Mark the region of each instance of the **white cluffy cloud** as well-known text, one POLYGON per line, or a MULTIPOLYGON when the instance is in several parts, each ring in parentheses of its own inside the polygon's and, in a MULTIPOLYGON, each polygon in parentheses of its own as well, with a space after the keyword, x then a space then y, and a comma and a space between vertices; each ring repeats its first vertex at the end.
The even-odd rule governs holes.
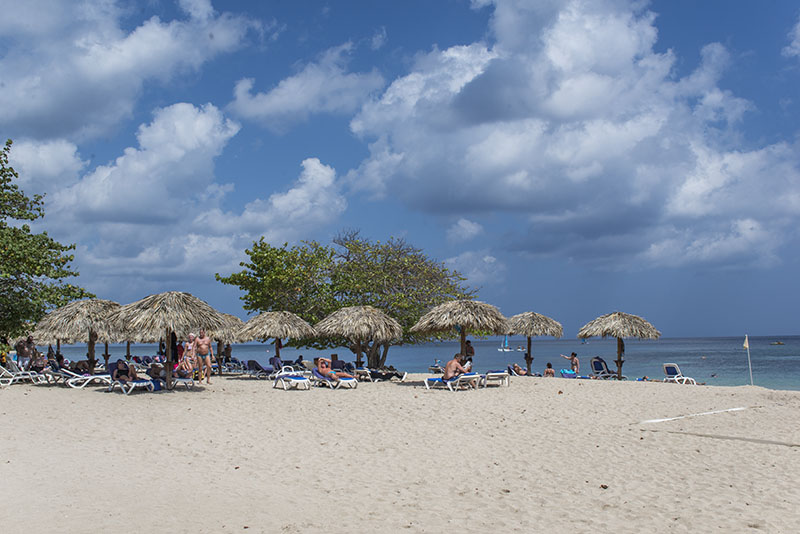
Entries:
POLYGON ((788 35, 789 43, 782 51, 783 55, 790 57, 800 57, 800 17, 797 22, 788 35))
POLYGON ((219 209, 206 211, 195 219, 195 225, 217 234, 245 234, 249 236, 264 236, 266 240, 275 244, 298 239, 311 230, 330 224, 345 211, 347 204, 345 199, 340 193, 334 169, 321 163, 317 158, 308 158, 301 163, 302 171, 299 178, 288 190, 272 194, 267 200, 257 199, 247 204, 243 212, 239 214, 223 212, 219 209))
POLYGON ((351 42, 325 51, 316 62, 308 63, 296 74, 284 79, 267 92, 252 93, 255 81, 248 78, 237 81, 234 91, 234 99, 229 106, 230 110, 238 116, 247 119, 258 121, 271 128, 278 129, 294 122, 306 120, 310 115, 320 113, 350 113, 356 110, 371 93, 381 88, 384 84, 382 76, 375 70, 364 73, 354 73, 347 70, 349 55, 353 48, 351 42))
POLYGON ((457 271, 466 278, 468 283, 472 285, 477 286, 489 284, 496 285, 502 284, 506 267, 504 264, 486 250, 478 251, 467 251, 445 260, 445 264, 449 269, 457 271))
POLYGON ((261 28, 259 24, 241 17, 216 13, 209 0, 181 0, 179 4, 186 16, 183 20, 165 21, 152 17, 131 30, 122 29, 126 11, 113 2, 37 0, 33 2, 18 2, 13 9, 4 9, 0 29, 0 36, 5 40, 5 52, 0 58, 0 70, 3 74, 3 88, 0 92, 0 126, 19 137, 50 138, 87 138, 103 134, 123 119, 129 117, 145 83, 152 81, 166 82, 181 72, 195 70, 211 58, 238 48, 249 30, 261 28))
POLYGON ((627 265, 627 260, 646 258, 656 264, 709 263, 736 256, 738 262, 774 254, 787 243, 800 215, 800 151, 788 142, 748 149, 738 145, 738 127, 752 105, 718 83, 730 60, 723 45, 713 42, 702 48, 700 65, 686 77, 677 77, 673 51, 657 52, 657 17, 636 0, 530 2, 526 0, 472 0, 473 8, 492 7, 491 44, 481 42, 420 54, 407 74, 391 82, 382 94, 365 104, 351 122, 351 130, 369 143, 370 155, 345 176, 352 189, 378 197, 391 195, 418 209, 439 213, 468 210, 472 213, 502 211, 527 223, 507 245, 536 255, 557 255, 585 261, 627 265), (734 255, 735 243, 769 234, 757 248, 746 247, 734 255), (669 248, 672 258, 656 252, 669 248), (727 246, 708 245, 723 239, 727 246))
POLYGON ((483 232, 483 228, 480 224, 461 217, 447 231, 447 239, 453 242, 457 242, 469 240, 483 232))
POLYGON ((243 259, 245 249, 261 235, 274 244, 297 240, 331 224, 346 210, 347 202, 341 194, 334 169, 313 158, 302 161, 300 177, 263 199, 255 199, 239 210, 223 210, 222 206, 234 186, 217 183, 213 163, 241 127, 211 104, 199 107, 184 102, 154 111, 153 121, 138 128, 137 146, 127 148, 115 160, 78 176, 85 164, 72 145, 61 142, 21 145, 22 150, 13 156, 31 173, 35 184, 50 180, 46 220, 42 223, 57 240, 79 243, 78 268, 95 291, 110 290, 122 278, 136 281, 136 287, 144 289, 159 280, 180 280, 191 277, 207 280, 216 272, 233 272, 243 259), (65 156, 62 166, 51 164, 60 155, 65 156), (44 155, 43 161, 37 161, 37 155, 44 155))

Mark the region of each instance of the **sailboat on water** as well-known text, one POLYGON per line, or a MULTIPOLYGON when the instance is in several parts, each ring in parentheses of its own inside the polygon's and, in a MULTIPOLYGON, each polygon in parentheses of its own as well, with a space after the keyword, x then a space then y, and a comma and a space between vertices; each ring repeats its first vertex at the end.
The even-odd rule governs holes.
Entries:
POLYGON ((508 338, 507 334, 504 338, 504 340, 501 344, 501 345, 498 349, 498 351, 505 352, 510 352, 514 350, 510 347, 509 346, 508 342, 508 338))

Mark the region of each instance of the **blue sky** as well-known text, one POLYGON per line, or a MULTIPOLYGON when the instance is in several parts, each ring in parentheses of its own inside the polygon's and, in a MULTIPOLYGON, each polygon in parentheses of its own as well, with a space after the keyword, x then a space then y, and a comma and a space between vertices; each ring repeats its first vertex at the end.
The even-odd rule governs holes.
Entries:
POLYGON ((261 235, 275 245, 313 239, 327 242, 342 229, 357 228, 376 241, 401 236, 465 275, 483 300, 498 305, 506 315, 535 310, 561 321, 568 337, 597 315, 617 310, 645 316, 667 336, 797 334, 798 223, 800 219, 800 94, 800 9, 795 2, 503 0, 288 2, 184 0, 0 2, 0 133, 15 142, 11 157, 27 193, 46 193, 46 218, 37 226, 63 242, 75 243, 79 283, 99 296, 125 303, 172 288, 192 292, 223 311, 243 316, 238 290, 214 282, 214 274, 235 272, 246 248, 261 235))

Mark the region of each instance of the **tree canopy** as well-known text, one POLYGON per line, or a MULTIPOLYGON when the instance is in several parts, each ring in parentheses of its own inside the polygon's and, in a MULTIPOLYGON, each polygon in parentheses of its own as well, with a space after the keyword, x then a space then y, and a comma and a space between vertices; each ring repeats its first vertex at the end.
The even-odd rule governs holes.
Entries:
MULTIPOLYGON (((379 308, 403 325, 403 339, 395 343, 421 343, 441 336, 410 333, 410 328, 429 308, 452 299, 471 298, 475 293, 463 285, 464 277, 427 257, 422 251, 402 239, 392 238, 385 242, 373 242, 360 236, 356 230, 336 236, 331 247, 308 241, 290 249, 286 243, 281 247, 274 247, 260 239, 247 253, 251 260, 240 264, 246 270, 223 277, 217 274, 217 279, 223 283, 238 286, 244 293, 245 308, 254 311, 291 311, 313 324, 341 307, 369 305, 379 308)), ((372 342, 362 346, 367 355, 368 366, 381 366, 385 364, 390 344, 372 342)), ((303 346, 327 347, 345 344, 344 340, 307 340, 296 343, 303 346)))
POLYGON ((15 182, 19 177, 18 173, 8 164, 12 141, 8 140, 0 153, 0 337, 10 339, 24 333, 30 323, 36 322, 49 310, 75 299, 92 296, 80 287, 67 283, 63 280, 79 275, 69 266, 74 257, 69 253, 76 245, 63 245, 49 237, 46 232, 34 234, 26 221, 33 221, 44 217, 43 195, 26 196, 15 182))

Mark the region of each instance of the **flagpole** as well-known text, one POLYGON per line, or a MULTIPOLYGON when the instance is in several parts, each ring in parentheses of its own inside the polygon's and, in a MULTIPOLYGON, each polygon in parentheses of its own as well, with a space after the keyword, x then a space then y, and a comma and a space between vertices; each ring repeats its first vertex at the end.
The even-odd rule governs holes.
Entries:
POLYGON ((752 373, 750 350, 748 336, 746 335, 744 346, 747 350, 748 360, 748 365, 750 377, 751 385, 754 385, 752 373))

